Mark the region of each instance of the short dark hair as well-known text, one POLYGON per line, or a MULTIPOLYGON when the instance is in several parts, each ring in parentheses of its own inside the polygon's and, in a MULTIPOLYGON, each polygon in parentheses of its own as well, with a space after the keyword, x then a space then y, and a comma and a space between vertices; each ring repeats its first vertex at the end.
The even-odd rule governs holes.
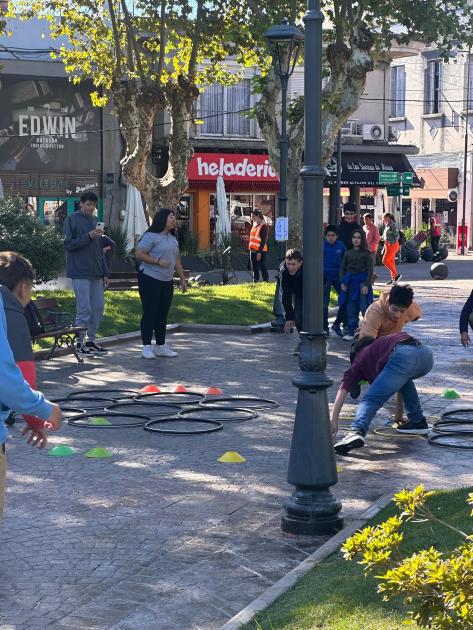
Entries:
POLYGON ((402 285, 396 283, 391 289, 389 295, 389 303, 396 306, 408 308, 412 304, 414 296, 414 292, 411 286, 406 284, 402 285))
POLYGON ((18 253, 11 251, 0 252, 0 284, 6 286, 8 289, 13 290, 22 282, 34 282, 34 270, 29 260, 28 260, 18 253))
POLYGON ((251 214, 252 214, 259 217, 259 218, 264 219, 264 215, 263 215, 262 211, 256 208, 251 210, 251 214))
POLYGON ((336 226, 331 224, 330 224, 326 226, 325 230, 325 234, 326 236, 328 232, 333 232, 338 235, 338 230, 336 226))
POLYGON ((350 201, 343 204, 343 213, 350 212, 357 213, 357 208, 355 203, 350 201))
POLYGON ((86 203, 84 202, 90 201, 96 203, 98 202, 98 198, 96 194, 92 191, 86 191, 81 195, 80 199, 81 203, 86 203))
POLYGON ((383 218, 388 218, 393 221, 395 221, 395 218, 393 214, 389 212, 385 212, 387 213, 384 213, 383 218))
MULTIPOLYGON (((159 233, 163 232, 166 226, 167 221, 169 214, 175 214, 175 210, 168 208, 162 208, 156 212, 154 216, 151 224, 147 231, 153 233, 159 233)), ((171 234, 175 235, 175 230, 171 230, 171 234)))
POLYGON ((285 259, 292 260, 296 260, 300 262, 302 262, 303 261, 303 257, 301 251, 297 249, 292 248, 287 250, 285 255, 285 259))
POLYGON ((358 353, 366 347, 372 344, 376 339, 371 336, 366 336, 355 340, 351 347, 350 354, 350 362, 352 365, 358 353))
POLYGON ((373 217, 371 213, 365 213, 363 216, 363 218, 370 218, 368 219, 373 220, 373 217))

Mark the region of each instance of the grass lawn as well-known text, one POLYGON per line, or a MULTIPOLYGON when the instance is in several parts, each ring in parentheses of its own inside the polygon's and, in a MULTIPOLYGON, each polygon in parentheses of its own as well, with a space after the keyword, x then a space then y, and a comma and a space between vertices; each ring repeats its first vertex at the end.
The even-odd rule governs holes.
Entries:
MULTIPOLYGON (((184 294, 177 290, 175 292, 168 323, 187 323, 252 325, 267 322, 273 319, 272 307, 275 287, 274 283, 249 283, 234 285, 197 287, 191 288, 184 294)), ((141 304, 137 291, 107 291, 104 320, 99 332, 99 336, 107 336, 139 330, 141 314, 141 304)), ((75 299, 72 290, 62 291, 40 291, 42 296, 57 297, 63 310, 75 314, 75 299)), ((331 304, 335 305, 336 295, 332 293, 331 304)))
MULTIPOLYGON (((399 630, 405 627, 418 628, 417 624, 405 626, 404 622, 407 616, 401 601, 384 602, 376 592, 376 581, 371 577, 365 578, 361 567, 353 561, 345 561, 339 552, 315 568, 292 589, 256 618, 254 622, 243 627, 247 630, 399 630)), ((443 526, 426 523, 408 525, 401 551, 408 554, 432 546, 446 553, 461 542, 456 534, 443 526)), ((472 531, 472 520, 466 500, 473 488, 437 493, 428 500, 428 504, 433 513, 467 533, 472 531)), ((389 505, 372 522, 378 523, 398 512, 394 505, 389 505)))

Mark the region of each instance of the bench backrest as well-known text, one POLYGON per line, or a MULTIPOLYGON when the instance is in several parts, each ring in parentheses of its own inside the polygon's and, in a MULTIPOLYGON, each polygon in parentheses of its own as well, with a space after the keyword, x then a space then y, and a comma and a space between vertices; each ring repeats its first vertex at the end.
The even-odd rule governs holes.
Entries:
POLYGON ((58 300, 55 298, 43 298, 39 297, 34 300, 35 305, 39 312, 41 318, 41 322, 46 330, 53 329, 57 327, 57 317, 55 312, 60 311, 60 306, 58 300))

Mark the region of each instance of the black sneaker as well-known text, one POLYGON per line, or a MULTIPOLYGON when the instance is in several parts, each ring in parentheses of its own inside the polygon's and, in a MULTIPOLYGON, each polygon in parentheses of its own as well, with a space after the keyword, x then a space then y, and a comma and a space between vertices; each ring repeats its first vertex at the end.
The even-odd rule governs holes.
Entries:
POLYGON ((398 275, 394 278, 393 283, 394 284, 398 282, 402 277, 402 274, 396 274, 398 275))
POLYGON ((429 433, 430 429, 425 419, 420 422, 414 423, 410 421, 402 424, 397 427, 396 430, 399 433, 406 434, 421 435, 425 435, 429 433))
POLYGON ((346 454, 353 449, 363 447, 365 444, 365 439, 364 435, 360 432, 351 432, 342 439, 335 443, 334 448, 337 453, 341 455, 345 455, 346 454))
POLYGON ((78 342, 76 345, 76 351, 78 355, 92 356, 92 352, 87 346, 84 342, 78 342))
POLYGON ((87 341, 85 345, 92 353, 104 353, 108 352, 108 350, 98 345, 96 342, 92 341, 87 341))
POLYGON ((344 333, 342 331, 339 324, 335 324, 333 325, 332 326, 332 331, 337 335, 340 337, 343 337, 344 333))
POLYGON ((4 421, 6 426, 12 426, 15 424, 16 420, 15 415, 11 412, 6 420, 4 421))

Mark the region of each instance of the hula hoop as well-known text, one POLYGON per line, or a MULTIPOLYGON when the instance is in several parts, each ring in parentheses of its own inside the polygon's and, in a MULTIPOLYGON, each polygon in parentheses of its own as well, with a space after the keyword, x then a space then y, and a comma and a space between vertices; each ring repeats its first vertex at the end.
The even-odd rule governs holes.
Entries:
POLYGON ((414 437, 419 438, 424 438, 427 436, 420 434, 410 434, 398 433, 394 427, 385 427, 383 428, 374 428, 372 433, 385 437, 391 437, 412 438, 414 437))
POLYGON ((152 420, 143 425, 146 431, 172 435, 195 435, 215 432, 223 429, 223 424, 214 420, 210 420, 206 419, 197 421, 193 420, 186 420, 182 418, 167 418, 163 419, 152 420), (167 429, 153 428, 155 425, 168 423, 185 422, 193 422, 211 425, 210 428, 202 429, 191 431, 172 429, 167 429))
POLYGON ((100 400, 119 400, 129 398, 131 399, 139 393, 136 391, 124 389, 90 389, 88 390, 82 390, 78 392, 73 392, 67 395, 67 399, 80 400, 83 398, 88 399, 94 398, 100 400), (124 396, 121 395, 117 396, 108 396, 102 397, 101 394, 121 394, 124 393, 124 396))
MULTIPOLYGON (((128 402, 115 403, 105 407, 105 412, 115 413, 119 413, 124 407, 135 408, 139 414, 139 408, 147 408, 145 414, 151 418, 155 416, 166 416, 173 415, 174 411, 176 415, 181 409, 180 405, 168 403, 157 403, 152 404, 139 402, 133 400, 128 402)), ((133 416, 135 412, 131 412, 133 416)))
POLYGON ((430 434, 428 437, 428 442, 434 446, 449 448, 455 448, 463 450, 473 450, 473 440, 465 441, 465 433, 447 434, 438 434, 430 434), (464 440, 459 444, 451 444, 444 442, 439 441, 441 440, 450 439, 453 438, 458 438, 464 440))
POLYGON ((221 397, 214 399, 206 398, 198 403, 202 406, 217 406, 226 408, 265 409, 273 409, 279 407, 278 402, 274 400, 248 396, 231 396, 227 397, 221 397), (228 402, 232 402, 236 403, 234 408, 232 405, 221 405, 221 403, 226 403, 228 402))
POLYGON ((440 434, 449 435, 456 434, 473 435, 473 423, 471 422, 457 420, 459 421, 439 421, 433 425, 433 431, 440 434), (465 424, 471 424, 470 428, 461 428, 465 424))
POLYGON ((79 418, 71 419, 68 420, 68 425, 76 427, 94 429, 113 429, 130 428, 143 427, 146 423, 150 421, 150 417, 148 416, 136 414, 116 413, 111 413, 106 412, 102 413, 87 413, 79 418), (136 418, 140 418, 140 421, 120 424, 113 424, 102 425, 88 424, 83 421, 88 418, 92 418, 98 416, 112 419, 119 417, 136 418))
POLYGON ((209 419, 220 421, 244 421, 256 418, 259 415, 254 411, 250 409, 240 408, 235 407, 229 408, 214 407, 207 405, 204 407, 181 410, 177 415, 181 418, 186 417, 185 419, 193 421, 205 421, 209 419), (214 418, 207 418, 198 415, 203 412, 215 412, 214 418), (237 414, 233 417, 223 417, 224 412, 237 414), (194 418, 189 418, 192 414, 197 414, 194 418))
POLYGON ((455 423, 460 422, 463 424, 469 424, 473 423, 473 417, 467 418, 454 417, 463 413, 468 413, 473 415, 473 408, 458 408, 456 409, 445 412, 441 415, 440 420, 434 424, 444 423, 442 424, 451 423, 455 423))
POLYGON ((206 398, 205 394, 198 392, 188 391, 190 392, 155 392, 139 394, 134 396, 133 400, 151 405, 158 403, 159 404, 164 404, 158 400, 161 397, 171 397, 171 402, 176 399, 178 405, 185 405, 198 403, 206 398), (190 400, 186 400, 181 398, 187 396, 194 397, 190 400), (157 400, 147 400, 154 397, 157 400))
MULTIPOLYGON (((77 402, 80 402, 85 411, 98 410, 104 410, 105 405, 103 403, 107 402, 113 404, 115 401, 111 399, 101 399, 98 401, 94 397, 85 398, 77 399, 77 402), (83 404, 88 402, 97 403, 92 405, 83 404)), ((53 399, 50 401, 60 405, 64 402, 66 407, 67 406, 74 402, 75 399, 67 398, 59 398, 57 399, 53 399)))

